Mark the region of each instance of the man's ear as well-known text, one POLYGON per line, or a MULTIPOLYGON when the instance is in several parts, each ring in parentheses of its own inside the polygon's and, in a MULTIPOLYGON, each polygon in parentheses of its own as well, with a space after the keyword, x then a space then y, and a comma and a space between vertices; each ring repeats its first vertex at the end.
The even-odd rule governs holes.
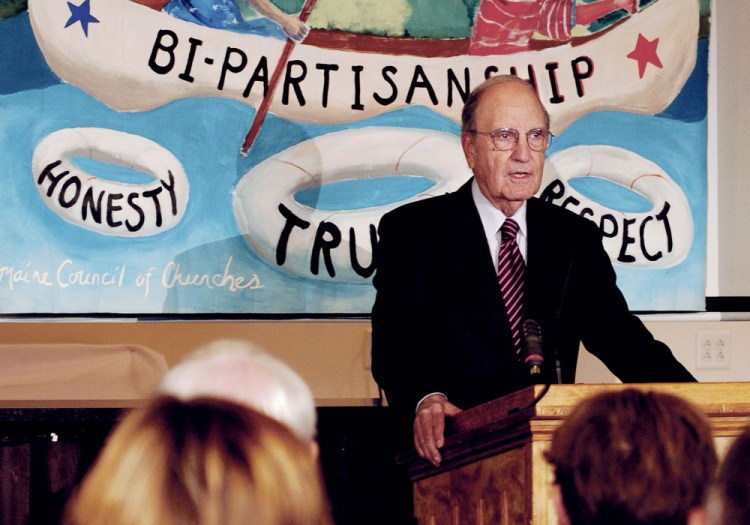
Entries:
POLYGON ((474 137, 471 133, 465 132, 461 132, 461 140, 463 151, 469 166, 473 170, 475 162, 474 141, 474 137))
MULTIPOLYGON (((555 507, 556 512, 558 519, 558 525, 571 525, 570 519, 564 504, 561 489, 558 484, 553 484, 553 496, 555 507)), ((688 523, 687 525, 700 525, 698 524, 692 524, 688 523)))

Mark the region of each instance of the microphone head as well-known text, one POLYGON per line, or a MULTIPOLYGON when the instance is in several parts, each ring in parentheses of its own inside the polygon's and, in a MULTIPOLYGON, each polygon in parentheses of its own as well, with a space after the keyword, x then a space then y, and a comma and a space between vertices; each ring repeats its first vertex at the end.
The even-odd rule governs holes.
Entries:
POLYGON ((530 372, 532 375, 541 374, 541 367, 544 363, 544 358, 542 348, 542 338, 541 329, 538 323, 532 319, 525 319, 522 324, 523 351, 522 356, 523 362, 530 367, 530 372))

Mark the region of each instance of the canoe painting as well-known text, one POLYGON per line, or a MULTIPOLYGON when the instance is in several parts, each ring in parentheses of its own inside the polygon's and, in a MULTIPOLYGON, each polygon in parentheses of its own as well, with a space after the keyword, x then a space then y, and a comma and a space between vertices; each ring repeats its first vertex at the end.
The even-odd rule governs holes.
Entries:
MULTIPOLYGON (((236 0, 28 0, 26 11, 0 22, 3 31, 17 31, 27 48, 35 46, 48 84, 13 89, 12 75, 0 80, 0 152, 14 168, 0 174, 0 183, 11 191, 0 197, 4 210, 0 243, 14 247, 0 255, 0 313, 223 315, 367 316, 375 296, 371 284, 379 218, 403 203, 455 190, 471 176, 460 146, 460 111, 468 92, 490 75, 512 73, 532 82, 550 113, 553 134, 539 197, 591 219, 598 225, 630 307, 643 312, 704 309, 707 198, 706 187, 708 13, 705 0, 516 0, 506 13, 497 14, 495 0, 461 0, 467 16, 466 31, 449 35, 364 29, 321 22, 322 13, 367 0, 318 0, 308 20, 309 32, 301 41, 286 40, 284 28, 267 19, 241 30, 232 25, 236 0), (228 7, 214 17, 169 6, 228 7), (243 149, 256 121, 262 129, 249 151, 243 149)), ((0 50, 0 63, 26 66, 19 51, 0 50)), ((303 0, 285 0, 286 12, 296 17, 303 0)), ((417 6, 417 0, 384 0, 383 5, 417 6)))
MULTIPOLYGON (((459 121, 463 96, 493 73, 513 73, 533 79, 552 116, 552 132, 557 134, 585 113, 615 108, 635 113, 656 114, 665 109, 680 91, 695 65, 699 10, 697 2, 681 0, 661 0, 588 40, 506 55, 478 55, 429 56, 432 42, 411 42, 411 53, 388 53, 389 43, 380 45, 381 52, 360 52, 352 48, 354 39, 343 40, 343 48, 324 47, 325 35, 312 35, 293 49, 270 109, 283 119, 312 122, 348 122, 368 118, 409 105, 422 105, 454 121, 459 121), (670 20, 669 31, 664 31, 665 21, 670 20)), ((99 21, 86 26, 66 25, 72 15, 67 1, 29 0, 29 13, 37 41, 50 67, 62 79, 77 86, 114 109, 125 111, 144 111, 184 97, 226 97, 258 107, 268 86, 269 76, 284 47, 283 40, 204 27, 127 0, 90 1, 90 14, 99 21)))

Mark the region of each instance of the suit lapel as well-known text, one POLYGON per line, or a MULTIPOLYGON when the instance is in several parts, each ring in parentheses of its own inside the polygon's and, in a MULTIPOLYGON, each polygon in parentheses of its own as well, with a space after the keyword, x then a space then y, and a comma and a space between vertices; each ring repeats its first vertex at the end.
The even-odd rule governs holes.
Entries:
POLYGON ((563 231, 547 211, 541 201, 533 198, 528 201, 527 216, 528 238, 526 304, 527 317, 532 318, 542 323, 552 321, 561 299, 563 285, 570 263, 571 254, 570 245, 563 231))
POLYGON ((450 222, 452 229, 451 233, 455 243, 450 255, 454 262, 453 266, 465 284, 477 283, 478 289, 489 290, 489 296, 494 303, 498 294, 494 293, 497 286, 496 277, 496 271, 493 266, 480 217, 475 207, 471 193, 471 180, 453 194, 452 215, 450 222))
POLYGON ((452 271, 450 276, 452 293, 456 308, 461 308, 465 314, 473 318, 488 330, 493 332, 499 328, 502 334, 507 328, 507 319, 497 283, 497 275, 491 259, 481 220, 474 204, 469 181, 455 193, 450 195, 450 205, 446 207, 450 214, 447 218, 447 228, 450 232, 450 247, 446 256, 450 258, 448 266, 452 271))

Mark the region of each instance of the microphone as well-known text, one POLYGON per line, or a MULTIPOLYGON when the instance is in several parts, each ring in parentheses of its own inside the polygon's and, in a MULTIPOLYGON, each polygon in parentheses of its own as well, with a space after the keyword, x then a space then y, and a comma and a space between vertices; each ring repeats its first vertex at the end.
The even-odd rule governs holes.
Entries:
POLYGON ((521 330, 523 339, 522 350, 522 360, 529 368, 530 374, 534 377, 541 375, 542 371, 541 367, 544 363, 542 347, 542 337, 540 325, 534 319, 527 319, 523 321, 521 330))

